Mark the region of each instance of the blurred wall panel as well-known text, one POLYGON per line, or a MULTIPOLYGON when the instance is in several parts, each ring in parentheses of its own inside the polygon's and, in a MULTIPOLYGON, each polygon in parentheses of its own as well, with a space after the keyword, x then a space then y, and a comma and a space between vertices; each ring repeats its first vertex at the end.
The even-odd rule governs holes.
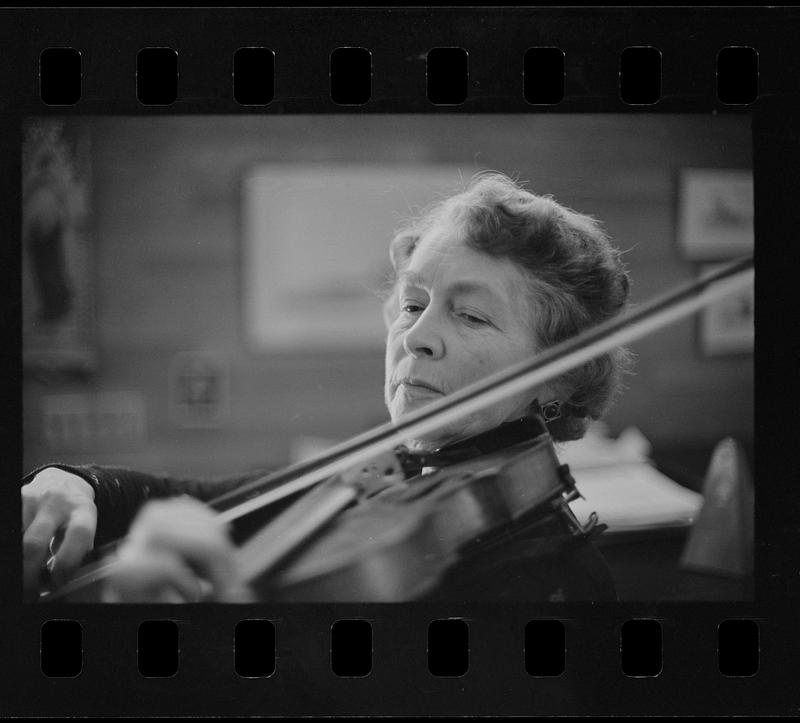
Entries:
MULTIPOLYGON (((426 116, 183 117, 86 119, 91 136, 99 370, 88 380, 26 378, 24 389, 25 468, 48 461, 118 463, 153 469, 209 475, 286 462, 293 439, 299 434, 343 438, 386 420, 382 399, 383 353, 361 349, 305 354, 259 354, 247 348, 241 317, 241 178, 259 163, 340 162, 457 164, 465 180, 480 168, 494 168, 526 180, 531 190, 552 194, 562 203, 600 218, 623 250, 634 280, 633 302, 639 302, 697 275, 697 266, 681 257, 675 240, 677 177, 682 167, 750 168, 752 151, 747 117, 676 117, 663 115, 585 116, 545 115, 477 116, 435 114, 426 116), (43 429, 43 409, 62 408, 44 397, 65 394, 97 395, 108 392, 138 393, 146 420, 146 438, 135 444, 88 438, 80 449, 55 449, 43 429), (169 366, 178 353, 204 350, 226 359, 229 376, 230 414, 216 428, 181 428, 170 414, 169 366)), ((628 391, 608 419, 613 433, 635 424, 657 445, 710 445, 729 433, 752 442, 752 356, 702 358, 697 342, 696 319, 683 321, 633 345, 639 361, 628 391)), ((384 243, 388 244, 395 219, 389 219, 384 243)))

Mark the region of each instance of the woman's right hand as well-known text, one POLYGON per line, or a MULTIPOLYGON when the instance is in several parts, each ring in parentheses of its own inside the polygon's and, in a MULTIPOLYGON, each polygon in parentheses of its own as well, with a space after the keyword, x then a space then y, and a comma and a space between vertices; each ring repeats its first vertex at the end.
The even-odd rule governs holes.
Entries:
POLYGON ((97 521, 97 511, 94 501, 94 490, 85 480, 74 474, 51 466, 39 472, 30 483, 22 487, 24 586, 26 599, 34 598, 39 592, 43 568, 51 556, 50 543, 57 536, 62 538, 50 568, 50 580, 52 587, 56 588, 65 582, 93 548, 97 521))
POLYGON ((141 603, 146 602, 199 602, 205 600, 216 602, 254 602, 252 592, 238 571, 235 550, 226 528, 206 505, 190 497, 182 496, 163 500, 152 500, 145 504, 137 515, 109 573, 103 596, 103 602, 141 603))

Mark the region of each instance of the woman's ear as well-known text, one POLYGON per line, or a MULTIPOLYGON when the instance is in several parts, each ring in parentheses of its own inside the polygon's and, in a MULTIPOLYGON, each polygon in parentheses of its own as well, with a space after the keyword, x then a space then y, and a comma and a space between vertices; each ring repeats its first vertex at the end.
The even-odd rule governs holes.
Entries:
POLYGON ((536 393, 536 397, 532 402, 537 403, 540 407, 552 401, 559 400, 560 402, 558 391, 555 386, 549 383, 537 388, 536 393))

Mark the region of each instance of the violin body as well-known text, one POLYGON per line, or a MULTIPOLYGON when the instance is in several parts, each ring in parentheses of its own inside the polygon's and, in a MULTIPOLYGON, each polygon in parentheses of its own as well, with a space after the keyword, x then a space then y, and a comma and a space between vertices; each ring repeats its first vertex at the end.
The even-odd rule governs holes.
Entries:
POLYGON ((533 441, 447 467, 388 488, 346 510, 271 573, 252 583, 260 600, 319 602, 395 602, 420 599, 436 588, 451 567, 461 563, 512 530, 528 529, 548 517, 559 516, 575 535, 584 532, 566 503, 576 493, 567 468, 559 465, 549 435, 544 434, 533 441))

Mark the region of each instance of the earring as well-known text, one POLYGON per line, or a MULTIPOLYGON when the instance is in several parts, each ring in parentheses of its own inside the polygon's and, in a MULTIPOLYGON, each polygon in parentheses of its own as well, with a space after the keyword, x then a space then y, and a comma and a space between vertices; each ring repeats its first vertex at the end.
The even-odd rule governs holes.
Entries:
POLYGON ((561 403, 556 399, 541 406, 541 412, 546 424, 561 417, 561 403))

